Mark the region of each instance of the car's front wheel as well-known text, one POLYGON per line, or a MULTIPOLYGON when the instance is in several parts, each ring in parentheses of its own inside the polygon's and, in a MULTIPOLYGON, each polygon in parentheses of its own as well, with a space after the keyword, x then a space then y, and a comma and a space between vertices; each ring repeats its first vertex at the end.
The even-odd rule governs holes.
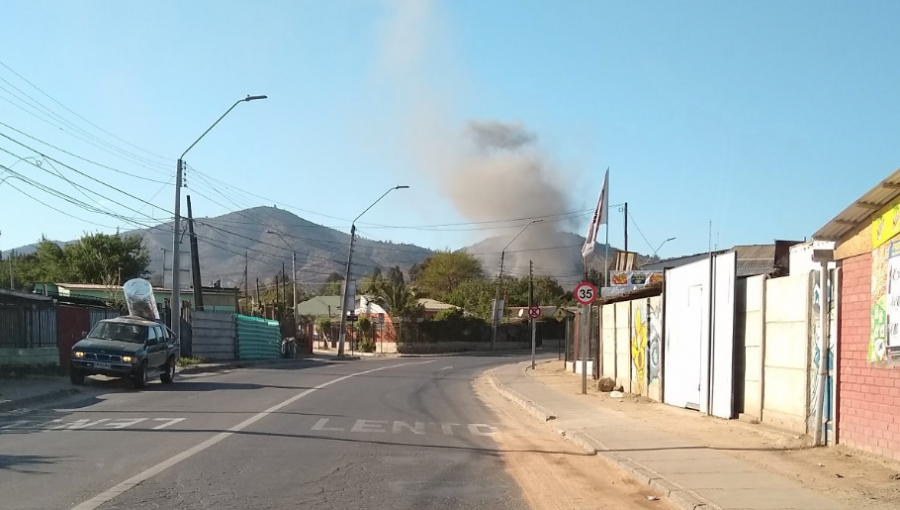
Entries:
POLYGON ((147 382, 147 363, 145 359, 135 370, 133 374, 133 381, 135 388, 141 389, 145 387, 147 382))
POLYGON ((173 382, 176 368, 175 356, 171 356, 173 357, 169 357, 164 370, 160 375, 160 381, 165 384, 169 384, 173 382))
POLYGON ((74 367, 71 367, 69 373, 70 371, 70 382, 74 385, 79 385, 79 386, 84 384, 85 376, 84 372, 74 367))

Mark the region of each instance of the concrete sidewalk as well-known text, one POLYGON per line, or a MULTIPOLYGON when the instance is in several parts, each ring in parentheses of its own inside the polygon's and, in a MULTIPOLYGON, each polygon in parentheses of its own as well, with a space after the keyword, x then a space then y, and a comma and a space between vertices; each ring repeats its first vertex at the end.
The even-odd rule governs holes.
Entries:
POLYGON ((609 462, 629 472, 637 481, 648 484, 682 508, 690 509, 767 510, 841 510, 845 507, 806 488, 789 479, 762 470, 748 462, 734 457, 723 451, 667 433, 662 423, 659 427, 651 426, 618 412, 585 405, 583 399, 547 386, 527 375, 525 371, 530 362, 503 366, 490 372, 491 383, 503 394, 543 421, 553 420, 553 427, 591 453, 596 453, 609 462))

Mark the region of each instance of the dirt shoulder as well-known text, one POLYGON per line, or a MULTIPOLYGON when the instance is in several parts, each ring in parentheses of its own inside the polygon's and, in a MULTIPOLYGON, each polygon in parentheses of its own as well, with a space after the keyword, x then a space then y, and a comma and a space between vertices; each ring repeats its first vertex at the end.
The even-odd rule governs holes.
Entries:
POLYGON ((480 377, 474 384, 477 395, 495 413, 497 425, 503 432, 495 437, 507 471, 516 481, 532 509, 537 510, 584 510, 588 509, 645 510, 675 510, 665 498, 651 499, 658 496, 647 485, 639 485, 623 472, 607 464, 595 455, 589 455, 575 445, 561 437, 548 425, 543 425, 525 412, 522 408, 500 396, 490 385, 485 377, 480 377))
MULTIPOLYGON (((597 391, 595 385, 589 385, 588 401, 597 408, 625 414, 644 423, 662 428, 662 423, 667 432, 726 452, 735 457, 749 461, 771 472, 780 474, 818 492, 828 495, 852 508, 863 510, 896 510, 900 504, 900 465, 871 455, 842 447, 824 448, 810 448, 806 439, 747 422, 709 417, 696 412, 651 401, 645 398, 627 395, 623 398, 610 398, 608 394, 597 391)), ((552 361, 539 364, 535 371, 528 370, 528 374, 545 384, 565 392, 581 395, 581 377, 565 371, 562 362, 552 361)))

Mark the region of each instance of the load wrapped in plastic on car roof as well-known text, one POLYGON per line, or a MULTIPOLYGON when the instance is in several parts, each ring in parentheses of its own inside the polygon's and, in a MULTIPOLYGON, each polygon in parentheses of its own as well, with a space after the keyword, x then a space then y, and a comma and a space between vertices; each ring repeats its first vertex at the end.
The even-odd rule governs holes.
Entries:
POLYGON ((159 321, 160 317, 156 302, 154 297, 152 285, 146 279, 138 278, 134 278, 126 282, 123 286, 124 295, 129 314, 133 316, 138 316, 148 320, 159 321))

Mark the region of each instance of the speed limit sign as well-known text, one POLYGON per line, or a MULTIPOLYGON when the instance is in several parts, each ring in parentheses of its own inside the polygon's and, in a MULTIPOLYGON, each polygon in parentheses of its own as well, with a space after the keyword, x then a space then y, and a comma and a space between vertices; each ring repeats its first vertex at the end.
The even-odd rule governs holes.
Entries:
POLYGON ((575 288, 574 293, 574 297, 577 302, 583 305, 589 305, 593 303, 597 296, 597 289, 591 282, 580 282, 575 288))

